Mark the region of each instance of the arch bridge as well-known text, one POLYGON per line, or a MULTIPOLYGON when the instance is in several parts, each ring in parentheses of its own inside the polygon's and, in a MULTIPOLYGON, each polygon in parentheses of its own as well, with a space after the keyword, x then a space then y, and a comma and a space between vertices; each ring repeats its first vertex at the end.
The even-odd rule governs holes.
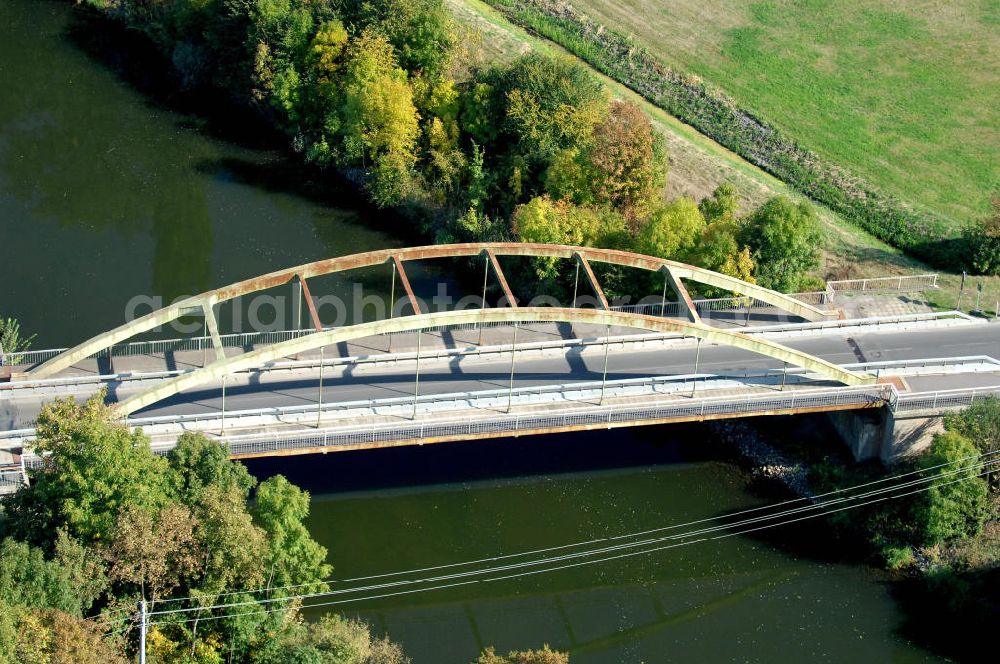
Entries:
POLYGON ((96 336, 48 360, 31 370, 17 375, 16 379, 37 380, 52 377, 85 359, 143 333, 185 316, 203 316, 214 350, 214 360, 197 369, 177 375, 116 404, 117 412, 124 417, 189 389, 212 383, 231 373, 248 370, 291 355, 362 337, 470 324, 547 322, 596 324, 631 328, 660 333, 676 333, 774 358, 852 387, 876 383, 874 376, 847 370, 820 358, 762 338, 706 325, 700 318, 685 285, 685 280, 727 290, 768 304, 810 321, 825 320, 837 315, 783 294, 727 275, 669 260, 617 250, 547 244, 513 243, 466 243, 381 250, 322 260, 280 270, 183 299, 96 336), (313 331, 300 336, 227 358, 213 307, 221 303, 290 283, 299 283, 307 305, 313 331), (311 278, 386 264, 393 267, 393 290, 397 272, 414 314, 335 328, 323 328, 308 284, 311 278), (410 261, 481 256, 485 265, 485 280, 491 273, 504 294, 507 307, 424 313, 412 289, 405 266, 410 261), (498 260, 500 256, 562 259, 574 261, 595 295, 598 307, 519 307, 498 260), (675 292, 685 320, 613 311, 591 266, 594 262, 649 271, 664 276, 664 297, 668 286, 675 292))

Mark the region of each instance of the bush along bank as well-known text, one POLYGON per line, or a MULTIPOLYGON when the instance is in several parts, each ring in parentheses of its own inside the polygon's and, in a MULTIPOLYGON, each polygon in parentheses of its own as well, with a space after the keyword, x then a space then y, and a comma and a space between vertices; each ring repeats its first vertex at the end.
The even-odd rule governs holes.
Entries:
POLYGON ((730 98, 694 77, 685 75, 665 65, 627 36, 591 19, 567 3, 550 0, 485 0, 510 20, 559 44, 607 75, 636 91, 648 100, 749 161, 787 183, 814 200, 826 205, 880 240, 942 268, 956 270, 966 269, 992 273, 1000 272, 1000 266, 973 259, 981 236, 973 232, 961 236, 944 236, 943 222, 929 214, 915 210, 801 146, 752 112, 741 108, 730 98))

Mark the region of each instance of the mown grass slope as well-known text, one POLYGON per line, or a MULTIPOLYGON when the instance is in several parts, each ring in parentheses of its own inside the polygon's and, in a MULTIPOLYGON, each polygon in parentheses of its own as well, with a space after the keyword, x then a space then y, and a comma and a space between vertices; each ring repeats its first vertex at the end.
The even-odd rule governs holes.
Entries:
MULTIPOLYGON (((605 83, 615 96, 635 102, 649 114, 655 126, 666 138, 670 164, 665 194, 669 198, 686 195, 701 199, 723 182, 735 184, 745 208, 757 206, 771 196, 783 194, 800 201, 802 197, 778 180, 679 121, 630 90, 592 69, 593 74, 605 83)), ((823 206, 816 206, 824 231, 822 266, 816 276, 833 279, 892 275, 934 271, 925 264, 874 238, 823 206)), ((464 32, 463 37, 468 50, 458 68, 506 61, 531 50, 574 58, 553 42, 531 34, 509 22, 495 10, 480 0, 447 0, 447 5, 464 32)), ((956 306, 960 277, 953 273, 941 273, 941 291, 929 294, 934 302, 943 309, 956 306)), ((1000 300, 1000 277, 987 277, 974 280, 985 284, 983 306, 992 313, 1000 300)), ((975 299, 971 281, 962 304, 968 310, 975 299)))
POLYGON ((987 211, 990 192, 1000 185, 1000 162, 996 154, 1000 141, 1000 0, 573 0, 572 4, 595 19, 628 34, 666 64, 701 77, 811 149, 909 204, 943 218, 954 228, 987 211))

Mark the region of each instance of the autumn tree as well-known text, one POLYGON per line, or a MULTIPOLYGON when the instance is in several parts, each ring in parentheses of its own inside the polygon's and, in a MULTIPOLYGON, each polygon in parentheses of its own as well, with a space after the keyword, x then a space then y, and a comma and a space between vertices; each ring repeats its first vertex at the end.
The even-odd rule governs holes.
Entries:
POLYGON ((112 582, 137 588, 140 595, 154 602, 176 588, 185 584, 201 562, 194 536, 195 521, 188 507, 172 503, 154 514, 131 506, 119 515, 113 538, 101 549, 109 565, 109 577, 112 582))
POLYGON ((649 119, 636 105, 629 102, 613 101, 606 117, 595 126, 589 153, 589 161, 593 169, 593 182, 597 202, 610 205, 622 211, 628 219, 643 218, 660 197, 666 177, 666 158, 661 136, 655 132, 649 119))
POLYGON ((122 644, 104 636, 99 625, 56 609, 36 608, 9 604, 0 599, 0 664, 127 664, 128 660, 123 654, 122 644))

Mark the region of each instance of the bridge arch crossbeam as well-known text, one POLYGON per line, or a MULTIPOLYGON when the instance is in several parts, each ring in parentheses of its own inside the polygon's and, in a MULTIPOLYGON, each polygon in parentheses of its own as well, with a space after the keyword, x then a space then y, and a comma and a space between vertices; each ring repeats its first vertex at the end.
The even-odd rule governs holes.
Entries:
POLYGON ((713 271, 669 260, 619 250, 537 243, 464 243, 380 250, 321 260, 273 272, 226 286, 179 301, 96 336, 48 360, 28 373, 33 380, 49 377, 81 361, 128 339, 171 322, 185 315, 208 315, 214 305, 239 297, 286 284, 298 278, 304 286, 308 278, 390 263, 400 264, 407 261, 477 256, 482 255, 561 258, 566 259, 582 258, 590 262, 598 262, 653 271, 668 271, 673 280, 687 280, 720 288, 756 299, 810 321, 823 320, 836 315, 800 301, 790 296, 713 271))
POLYGON ((355 339, 381 334, 409 332, 439 327, 480 323, 512 323, 545 322, 601 325, 626 327, 662 333, 680 333, 706 341, 743 349, 783 361, 845 384, 855 386, 875 383, 875 377, 846 370, 825 360, 768 340, 698 323, 616 311, 569 308, 512 308, 482 309, 440 312, 388 319, 321 331, 274 344, 240 355, 216 361, 204 367, 176 377, 121 402, 114 409, 123 417, 189 389, 221 380, 225 375, 253 369, 280 358, 355 339))

